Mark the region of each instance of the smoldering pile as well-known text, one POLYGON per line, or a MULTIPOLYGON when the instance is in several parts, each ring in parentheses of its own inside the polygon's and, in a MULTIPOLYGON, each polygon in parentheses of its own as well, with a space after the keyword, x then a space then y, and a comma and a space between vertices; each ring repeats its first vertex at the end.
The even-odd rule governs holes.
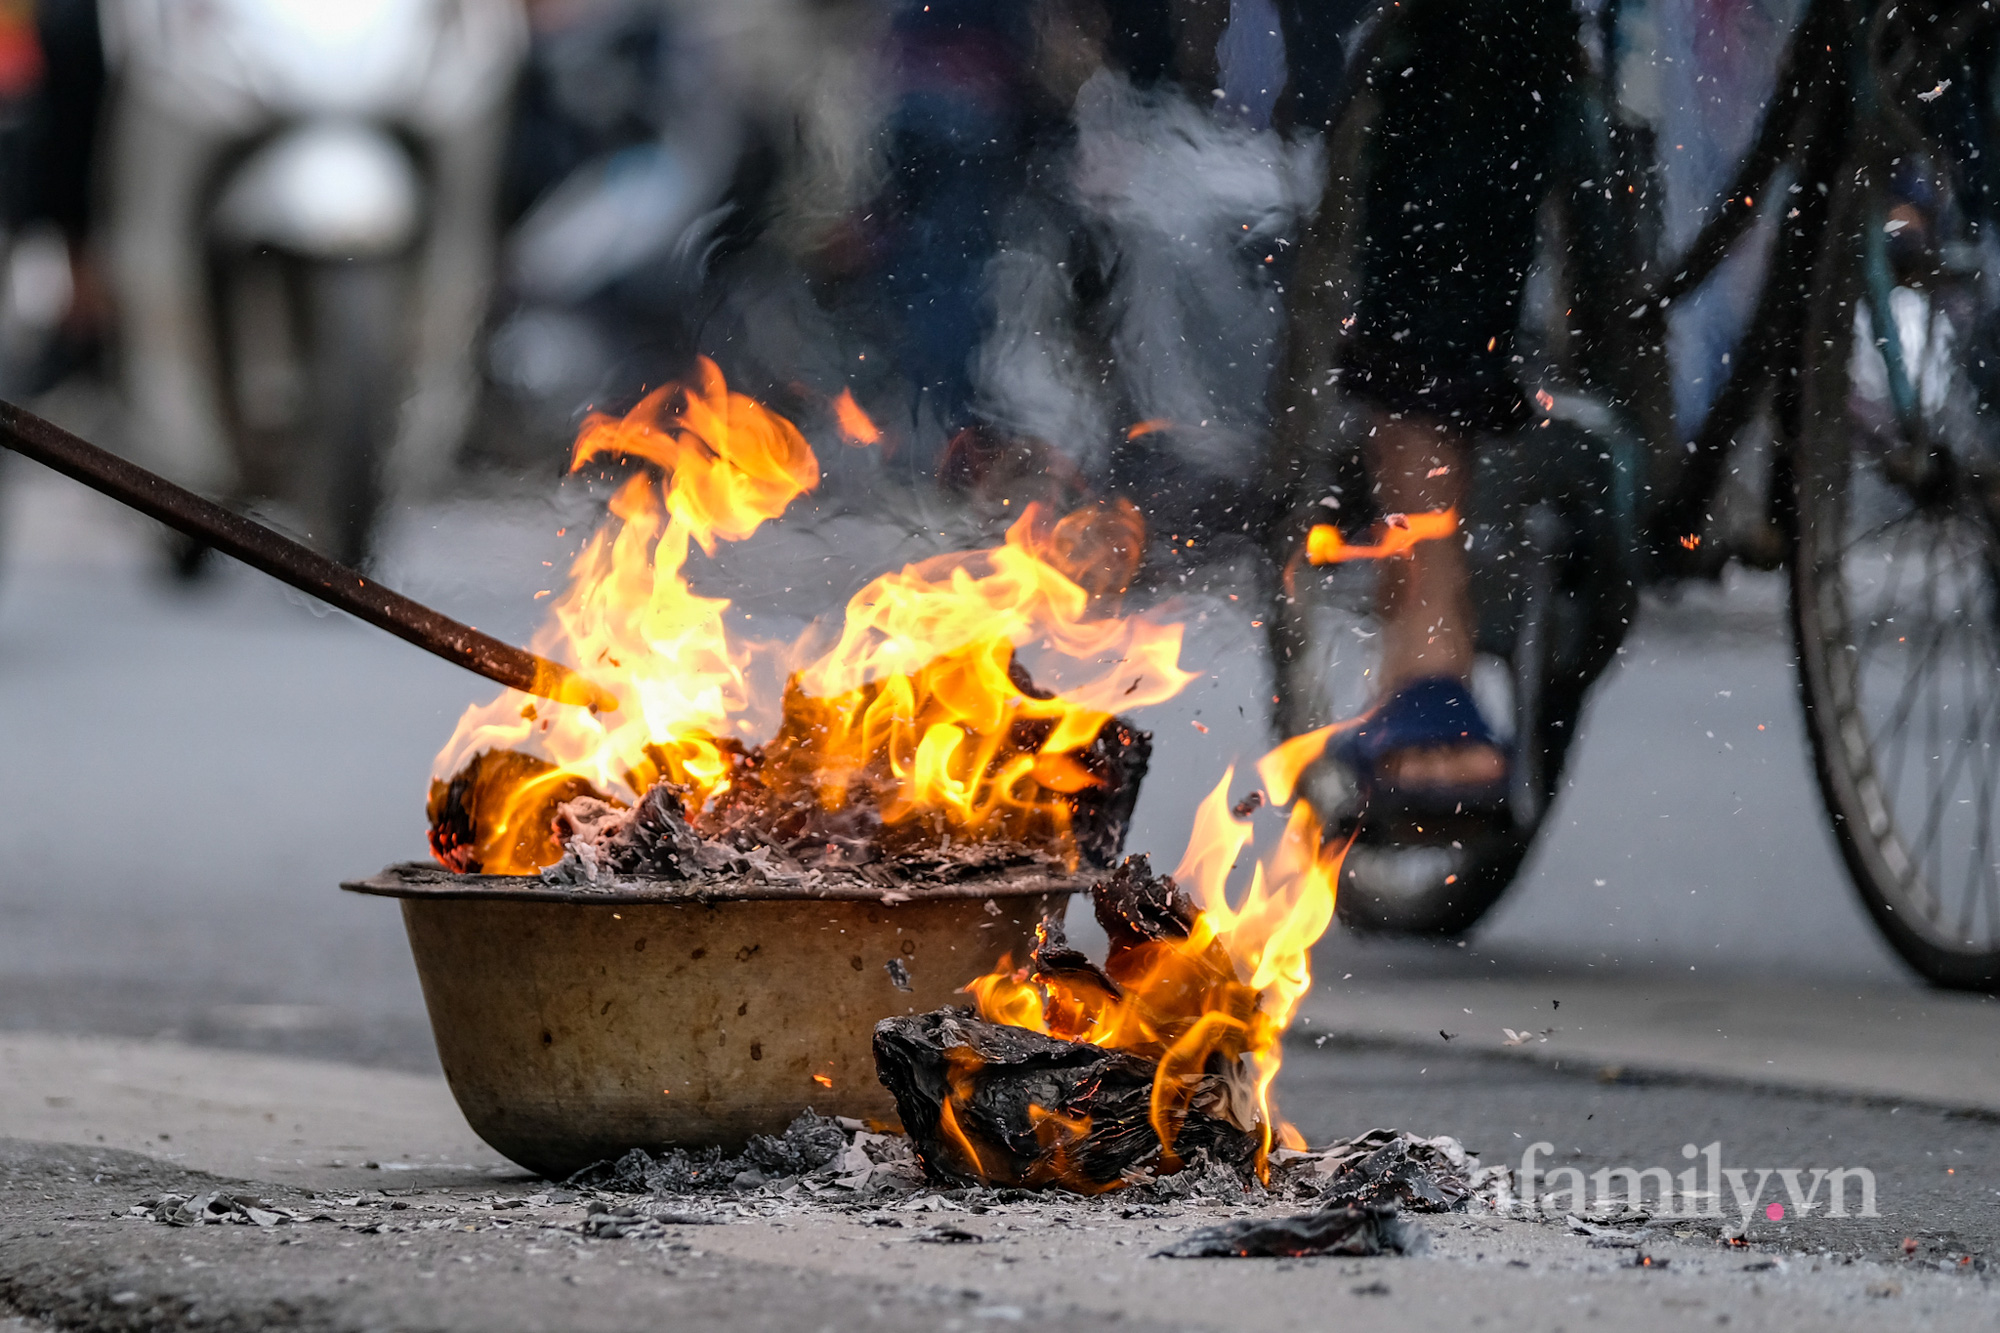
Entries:
MULTIPOLYGON (((567 1188, 666 1199, 707 1196, 819 1198, 834 1203, 984 1194, 1015 1201, 1033 1197, 1072 1199, 1083 1197, 1062 1191, 1038 1192, 977 1181, 942 1180, 928 1174, 913 1139, 890 1128, 806 1110, 779 1135, 754 1135, 740 1153, 726 1154, 720 1148, 632 1150, 620 1158, 586 1167, 565 1182, 567 1188)), ((1233 1167, 1200 1151, 1190 1154, 1182 1171, 1129 1185, 1111 1196, 1125 1206, 1198 1200, 1312 1203, 1322 1208, 1391 1207, 1422 1213, 1466 1212, 1486 1176, 1476 1157, 1447 1135, 1424 1139, 1398 1130, 1376 1129, 1317 1151, 1279 1150, 1270 1157, 1268 1181, 1248 1167, 1233 1167)))
MULTIPOLYGON (((541 865, 544 881, 572 888, 607 887, 620 880, 748 876, 774 883, 806 882, 817 874, 840 871, 883 886, 945 882, 1034 864, 1109 866, 1121 850, 1150 757, 1152 736, 1121 717, 1107 719, 1089 745, 1068 756, 1088 779, 1071 792, 1038 791, 1034 810, 973 838, 956 837, 944 812, 887 817, 902 783, 882 755, 846 776, 836 799, 828 799, 820 778, 829 769, 819 743, 822 704, 792 689, 786 693, 782 721, 772 740, 754 748, 726 738, 711 742, 731 766, 723 795, 696 807, 687 788, 661 777, 630 807, 540 758, 510 750, 481 750, 448 780, 433 782, 428 807, 431 849, 446 868, 466 875, 487 872, 492 861, 541 865), (524 815, 517 811, 523 789, 535 791, 524 815), (1053 820, 1037 812, 1051 807, 1062 813, 1053 820)), ((1022 718, 1014 722, 999 756, 1035 755, 1052 728, 1050 720, 1022 718)), ((1048 699, 1016 662, 1007 674, 1025 696, 1048 699)))

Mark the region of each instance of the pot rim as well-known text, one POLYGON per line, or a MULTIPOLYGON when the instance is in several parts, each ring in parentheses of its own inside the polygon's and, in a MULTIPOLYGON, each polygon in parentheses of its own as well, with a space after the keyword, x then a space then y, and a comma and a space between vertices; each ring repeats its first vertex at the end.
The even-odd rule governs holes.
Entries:
POLYGON ((1089 890, 1095 875, 1040 864, 978 872, 958 881, 913 888, 879 885, 845 873, 804 884, 775 883, 745 875, 715 876, 694 884, 682 881, 622 879, 592 890, 552 886, 536 876, 458 874, 424 861, 393 864, 374 876, 340 883, 342 891, 400 899, 443 900, 528 901, 607 906, 626 904, 703 904, 752 901, 860 901, 888 905, 1068 894, 1089 890))

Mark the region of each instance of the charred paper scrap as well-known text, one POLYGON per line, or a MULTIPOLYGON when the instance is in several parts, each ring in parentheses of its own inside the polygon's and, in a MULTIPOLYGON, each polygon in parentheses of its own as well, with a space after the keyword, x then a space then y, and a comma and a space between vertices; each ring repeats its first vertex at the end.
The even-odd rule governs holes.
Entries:
POLYGON ((300 1214, 255 1196, 210 1192, 190 1197, 167 1192, 146 1203, 133 1206, 126 1214, 173 1226, 220 1225, 229 1224, 268 1227, 301 1221, 300 1214))
POLYGON ((1284 1218, 1248 1218, 1195 1232, 1173 1245, 1157 1252, 1157 1257, 1184 1258, 1239 1257, 1298 1257, 1315 1255, 1374 1256, 1386 1253, 1419 1254, 1429 1250, 1429 1235, 1420 1224, 1401 1218, 1393 1205, 1342 1206, 1284 1218))
MULTIPOLYGON (((1151 1115, 1156 1062, 1133 1055, 982 1020, 966 1009, 946 1009, 922 1015, 886 1019, 877 1025, 874 1041, 878 1075, 896 1098, 899 1114, 930 1180, 955 1186, 974 1182, 1032 1188, 1055 1184, 1089 1194, 1144 1178, 1163 1156, 1151 1115)), ((1203 1149, 1215 1161, 1247 1168, 1257 1152, 1259 1137, 1233 1117, 1233 1088, 1224 1076, 1204 1073, 1194 1090, 1174 1148, 1183 1158, 1203 1149)))
POLYGON ((1003 968, 971 985, 981 1007, 883 1020, 874 1041, 878 1077, 896 1098, 899 1114, 932 1181, 953 1184, 977 1181, 1030 1188, 1053 1185, 1088 1194, 1175 1172, 1196 1157, 1253 1175, 1269 1139, 1254 1074, 1244 1055, 1260 1041, 1275 1042, 1278 1032, 1258 1010, 1258 993, 1238 979, 1234 962, 1214 939, 1193 933, 1198 911, 1170 876, 1154 876, 1145 856, 1132 856, 1092 888, 1093 907, 1110 945, 1102 968, 1068 945, 1058 921, 1044 922, 1033 955, 1018 973, 1003 968))
POLYGON ((583 1169, 569 1180, 570 1185, 634 1194, 672 1195, 755 1187, 776 1178, 802 1176, 827 1166, 847 1150, 847 1134, 840 1121, 806 1110, 780 1135, 754 1135, 740 1155, 726 1157, 719 1148, 671 1149, 657 1156, 636 1148, 615 1162, 603 1162, 583 1169))
POLYGON ((630 1204, 620 1206, 597 1200, 589 1204, 580 1234, 597 1239, 652 1239, 665 1234, 668 1227, 696 1225, 720 1225, 724 1221, 720 1217, 674 1210, 653 1210, 630 1204))
POLYGON ((1420 1224, 1400 1216, 1404 1211, 1436 1213, 1467 1210, 1479 1161, 1451 1136, 1423 1138, 1401 1131, 1378 1129, 1316 1152, 1279 1149, 1270 1159, 1272 1188, 1319 1199, 1323 1205, 1313 1212, 1284 1218, 1246 1219, 1201 1231, 1159 1253, 1166 1257, 1287 1257, 1317 1255, 1417 1254, 1428 1250, 1429 1237, 1420 1224))
MULTIPOLYGON (((823 1117, 807 1109, 781 1135, 755 1135, 741 1154, 726 1157, 720 1149, 672 1149, 656 1154, 636 1148, 614 1162, 601 1162, 575 1174, 568 1183, 581 1188, 662 1198, 785 1187, 795 1181, 809 1193, 846 1198, 885 1192, 905 1192, 922 1186, 923 1176, 907 1140, 897 1135, 870 1132, 859 1120, 823 1117)), ((621 1226, 620 1216, 609 1216, 605 1225, 621 1226)))
POLYGON ((1454 1137, 1421 1138, 1402 1131, 1376 1128, 1356 1138, 1313 1152, 1279 1149, 1271 1155, 1272 1186, 1289 1186, 1294 1194, 1318 1199, 1324 1207, 1389 1205, 1416 1212, 1464 1211, 1472 1192, 1472 1181, 1480 1163, 1454 1137))

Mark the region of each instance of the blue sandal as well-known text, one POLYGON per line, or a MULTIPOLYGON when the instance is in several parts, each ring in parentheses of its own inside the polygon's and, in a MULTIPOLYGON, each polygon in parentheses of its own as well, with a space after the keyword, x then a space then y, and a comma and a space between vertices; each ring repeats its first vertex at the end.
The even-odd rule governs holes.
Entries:
POLYGON ((1458 784, 1400 784, 1382 775, 1380 765, 1388 755, 1409 750, 1478 746, 1499 749, 1511 765, 1512 758, 1482 714, 1468 686, 1454 677, 1438 676, 1416 680, 1375 704, 1355 728, 1341 735, 1333 747, 1334 758, 1352 770, 1373 815, 1384 818, 1402 814, 1418 816, 1493 815, 1505 810, 1509 783, 1505 775, 1489 782, 1458 784))

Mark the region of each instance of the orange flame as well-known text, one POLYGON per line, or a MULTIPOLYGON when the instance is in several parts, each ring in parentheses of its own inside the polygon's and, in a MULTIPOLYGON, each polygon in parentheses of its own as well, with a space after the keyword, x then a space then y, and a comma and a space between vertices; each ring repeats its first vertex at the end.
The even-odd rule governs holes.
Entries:
POLYGON ((1386 559, 1405 555, 1421 542, 1440 539, 1451 535, 1459 529, 1456 508, 1415 514, 1390 514, 1385 517, 1376 541, 1365 546, 1346 543, 1336 526, 1322 524, 1314 525, 1308 533, 1307 558, 1312 565, 1325 565, 1360 559, 1386 559))
POLYGON ((682 786, 691 819, 741 784, 751 715, 782 719, 759 764, 758 782, 833 811, 865 792, 892 826, 936 814, 954 838, 1008 834, 1065 847, 1074 794, 1102 783, 1086 752, 1115 711, 1163 701, 1193 677, 1178 667, 1181 625, 1109 614, 1137 568, 1144 525, 1130 503, 1089 506, 1057 521, 1031 505, 996 548, 935 557, 878 578, 850 600, 841 632, 827 651, 734 641, 725 622, 728 601, 696 595, 684 576, 692 542, 711 555, 720 540, 744 540, 819 479, 812 450, 790 422, 726 387, 719 370, 704 358, 694 384, 657 390, 623 419, 591 416, 578 440, 572 469, 621 458, 651 465, 624 481, 610 502, 612 521, 587 542, 533 647, 544 656, 585 668, 626 705, 612 713, 532 701, 515 691, 467 711, 437 762, 432 797, 433 848, 452 869, 530 874, 561 857, 551 821, 560 802, 586 792, 630 802, 660 779, 682 786), (438 811, 452 792, 476 797, 475 829, 466 843, 440 841, 438 811), (1029 693, 1017 677, 1016 645, 1032 645, 1061 676, 1059 694, 1029 693), (746 669, 761 652, 792 668, 781 700, 761 697, 746 669))
POLYGON ((856 402, 850 389, 844 387, 833 403, 837 424, 842 436, 851 444, 859 446, 873 445, 881 440, 881 431, 856 402))
POLYGON ((937 811, 965 835, 1031 837, 1064 830, 1070 805, 1060 798, 1100 783, 1079 757, 1117 710, 1168 699, 1194 677, 1177 666, 1183 627, 1139 618, 1088 618, 1092 594, 1079 580, 1096 577, 1105 596, 1120 591, 1138 552, 1138 512, 1124 503, 1112 509, 1082 509, 1049 527, 1044 511, 1031 504, 997 548, 935 557, 878 578, 850 599, 841 637, 825 654, 799 672, 787 707, 800 721, 781 730, 802 739, 767 752, 766 766, 778 781, 814 791, 824 806, 837 808, 857 781, 876 788, 885 824, 897 824, 921 812, 937 811), (1015 643, 1031 642, 1078 663, 1105 663, 1053 697, 1028 694, 1011 674, 1015 643))
MULTIPOLYGON (((1306 801, 1294 806, 1276 849, 1255 863, 1248 887, 1232 905, 1226 879, 1254 835, 1250 821, 1236 817, 1229 802, 1232 767, 1198 808, 1185 855, 1172 878, 1188 891, 1199 912, 1186 939, 1153 941, 1113 954, 1105 970, 1120 992, 1115 995, 1085 974, 1042 975, 1003 960, 999 969, 967 985, 984 1019, 1132 1053, 1157 1061, 1149 1118, 1161 1145, 1161 1171, 1179 1169, 1174 1147, 1198 1078, 1213 1068, 1241 1068, 1247 1073, 1251 1123, 1261 1132, 1260 1162, 1275 1141, 1297 1139, 1274 1115, 1269 1090, 1281 1064, 1281 1037, 1311 985, 1309 951, 1332 921, 1344 846, 1323 847, 1321 817, 1306 801)), ((1330 727, 1271 751, 1258 766, 1267 784, 1291 792, 1300 773, 1324 746, 1330 727)))

